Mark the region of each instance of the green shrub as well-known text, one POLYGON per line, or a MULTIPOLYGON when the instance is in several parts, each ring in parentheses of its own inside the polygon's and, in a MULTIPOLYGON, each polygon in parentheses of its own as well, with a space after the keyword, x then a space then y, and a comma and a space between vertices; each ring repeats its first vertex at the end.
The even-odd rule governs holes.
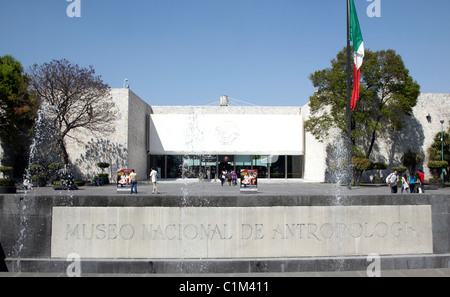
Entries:
POLYGON ((13 167, 0 166, 0 172, 4 173, 3 174, 3 177, 10 177, 11 173, 14 171, 13 167))
POLYGON ((375 162, 374 164, 373 162, 371 169, 378 170, 384 170, 388 168, 388 165, 386 163, 380 162, 375 162))
POLYGON ((13 171, 14 170, 13 167, 1 166, 0 167, 0 172, 7 173, 9 173, 13 171))
POLYGON ((372 166, 373 163, 372 162, 370 159, 353 157, 352 160, 352 165, 354 169, 362 171, 369 170, 372 166))
POLYGON ((109 174, 105 173, 100 173, 102 174, 98 174, 98 176, 101 180, 103 184, 109 184, 109 174))
POLYGON ((44 172, 38 172, 30 177, 31 181, 34 185, 41 187, 43 187, 46 185, 47 181, 47 174, 44 172))
POLYGON ((393 167, 393 170, 397 170, 399 174, 400 174, 406 171, 407 169, 407 167, 400 166, 398 167, 393 167))
POLYGON ((0 179, 0 187, 13 187, 15 186, 15 182, 13 180, 9 179, 0 179))
POLYGON ((449 166, 447 161, 429 161, 427 165, 428 168, 433 169, 441 169, 445 168, 449 166))
POLYGON ((102 173, 104 169, 109 167, 111 165, 108 163, 104 162, 101 162, 97 163, 97 166, 101 168, 102 169, 102 173))
POLYGON ((41 171, 45 168, 42 165, 38 164, 33 164, 31 165, 30 165, 29 169, 32 174, 39 171, 41 171))
POLYGON ((59 163, 52 163, 48 165, 48 169, 51 170, 55 171, 59 170, 63 168, 63 164, 59 163))

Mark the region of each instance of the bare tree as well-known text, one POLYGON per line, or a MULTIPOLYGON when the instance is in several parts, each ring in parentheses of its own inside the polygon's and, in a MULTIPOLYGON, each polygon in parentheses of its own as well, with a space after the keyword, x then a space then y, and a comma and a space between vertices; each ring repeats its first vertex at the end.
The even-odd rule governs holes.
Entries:
POLYGON ((95 71, 91 65, 89 68, 83 68, 78 65, 74 65, 64 59, 62 60, 53 60, 52 62, 41 65, 34 64, 29 71, 31 91, 35 97, 40 103, 42 111, 53 126, 57 135, 55 135, 56 143, 61 159, 64 164, 69 164, 69 156, 66 147, 65 141, 66 137, 72 138, 80 142, 74 135, 84 135, 81 133, 74 134, 69 132, 84 130, 99 135, 113 133, 115 129, 113 123, 118 112, 110 94, 110 87, 102 81, 101 77, 95 75, 95 71))

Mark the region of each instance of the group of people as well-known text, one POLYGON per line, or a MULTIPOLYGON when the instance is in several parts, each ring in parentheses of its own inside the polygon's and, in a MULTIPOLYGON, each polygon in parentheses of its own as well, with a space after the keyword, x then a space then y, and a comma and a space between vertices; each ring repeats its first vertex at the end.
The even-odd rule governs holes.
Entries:
MULTIPOLYGON (((159 194, 159 192, 157 188, 157 179, 158 175, 157 171, 153 168, 151 168, 150 177, 150 181, 152 182, 153 188, 152 194, 156 194, 155 193, 159 194)), ((131 188, 131 194, 135 193, 136 195, 137 193, 137 175, 134 170, 133 169, 129 176, 131 188)))
POLYGON ((386 178, 386 182, 390 185, 391 193, 398 193, 398 183, 400 182, 401 189, 401 193, 405 192, 408 193, 425 193, 424 184, 424 174, 422 170, 419 170, 409 176, 405 174, 401 176, 398 175, 398 170, 393 170, 395 171, 386 178))
POLYGON ((226 181, 230 187, 233 184, 235 187, 237 184, 237 176, 235 172, 236 171, 227 170, 223 170, 220 176, 221 183, 222 187, 226 181))

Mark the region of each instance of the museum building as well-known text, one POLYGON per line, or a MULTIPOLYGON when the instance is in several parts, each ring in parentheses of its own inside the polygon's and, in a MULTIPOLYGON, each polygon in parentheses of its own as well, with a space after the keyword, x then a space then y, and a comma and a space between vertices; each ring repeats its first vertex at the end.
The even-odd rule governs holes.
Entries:
MULTIPOLYGON (((339 135, 338 131, 330 131, 330 137, 322 143, 304 129, 304 123, 309 116, 309 104, 302 107, 268 106, 242 106, 230 105, 227 96, 221 96, 216 105, 196 106, 151 106, 130 90, 124 89, 111 89, 111 95, 119 111, 115 125, 115 133, 100 138, 90 135, 83 135, 83 144, 68 138, 67 147, 72 163, 83 178, 87 179, 98 174, 99 168, 95 165, 99 162, 110 163, 109 173, 112 180, 120 169, 135 169, 139 180, 147 180, 152 167, 156 169, 161 179, 198 178, 217 180, 219 171, 230 170, 239 173, 241 169, 257 169, 259 179, 300 180, 311 182, 329 182, 327 175, 331 167, 329 153, 339 135)), ((450 94, 421 94, 413 111, 413 116, 407 121, 408 131, 399 132, 393 139, 378 142, 376 153, 379 162, 386 162, 389 166, 388 171, 394 166, 401 166, 400 157, 409 149, 425 154, 426 148, 432 143, 434 136, 441 128, 448 129, 450 114, 450 94), (446 119, 444 127, 438 122, 441 118, 446 119)), ((426 175, 428 169, 423 165, 426 175)))
POLYGON ((303 154, 303 121, 300 107, 276 107, 230 106, 226 96, 222 96, 219 106, 152 106, 152 112, 149 116, 149 162, 151 167, 159 168, 161 178, 181 178, 183 174, 187 177, 217 179, 217 173, 225 170, 238 172, 242 169, 257 169, 259 178, 302 178, 304 169, 303 154))

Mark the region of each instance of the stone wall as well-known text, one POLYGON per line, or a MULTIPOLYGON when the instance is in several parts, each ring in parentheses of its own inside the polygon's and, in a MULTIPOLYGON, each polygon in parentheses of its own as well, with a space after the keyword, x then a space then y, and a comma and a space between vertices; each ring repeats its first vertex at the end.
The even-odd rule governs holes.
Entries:
POLYGON ((111 180, 115 181, 117 170, 124 169, 135 169, 138 175, 138 179, 146 179, 148 174, 147 169, 147 154, 145 142, 146 138, 146 115, 151 113, 151 107, 147 104, 134 93, 128 89, 111 89, 111 95, 115 103, 118 110, 118 114, 115 124, 115 132, 111 134, 97 135, 84 131, 80 131, 72 135, 77 137, 80 141, 75 141, 68 138, 67 142, 68 152, 72 162, 75 166, 75 172, 79 174, 79 178, 89 179, 102 171, 96 164, 99 162, 106 162, 112 164, 105 172, 109 173, 111 180))
POLYGON ((383 176, 392 171, 392 167, 402 166, 401 158, 408 150, 422 154, 425 158, 421 163, 417 165, 416 170, 420 169, 424 170, 426 180, 432 177, 427 166, 429 159, 427 150, 433 142, 434 136, 442 130, 442 126, 439 120, 444 120, 444 131, 448 130, 450 122, 450 94, 432 94, 424 93, 419 96, 416 106, 413 109, 413 115, 404 119, 406 126, 401 132, 392 132, 391 135, 382 135, 383 139, 379 140, 372 156, 373 160, 387 163, 389 167, 383 172, 383 176), (392 139, 388 138, 392 135, 392 139))
POLYGON ((146 118, 151 112, 151 107, 135 94, 129 90, 128 107, 128 132, 127 130, 128 138, 128 159, 127 163, 130 169, 135 169, 139 180, 149 179, 149 173, 147 166, 147 148, 146 143, 148 130, 146 118))
POLYGON ((129 101, 130 91, 127 89, 112 89, 111 94, 118 110, 118 115, 115 124, 115 132, 111 134, 97 135, 83 131, 79 131, 72 134, 72 136, 76 136, 79 141, 75 141, 67 137, 67 149, 72 163, 78 178, 89 179, 102 171, 96 164, 99 162, 106 162, 112 164, 105 172, 109 173, 112 179, 116 173, 111 171, 114 164, 118 168, 124 168, 128 166, 128 131, 129 101))
MULTIPOLYGON (((437 94, 425 93, 420 95, 417 105, 413 108, 414 117, 420 124, 422 128, 420 136, 423 140, 422 147, 425 153, 432 143, 435 135, 443 130, 440 121, 444 119, 444 131, 448 131, 450 124, 450 94, 437 94)), ((431 177, 428 169, 426 166, 429 160, 428 154, 425 154, 425 159, 423 163, 423 166, 426 176, 431 177)))
POLYGON ((135 196, 124 199, 116 195, 106 196, 100 195, 93 199, 89 196, 46 196, 17 198, 13 195, 0 195, 0 240, 10 272, 65 272, 69 264, 66 260, 68 253, 75 252, 82 256, 83 273, 147 273, 150 260, 154 265, 152 273, 174 273, 174 266, 183 267, 195 260, 197 264, 185 272, 256 272, 256 261, 269 265, 271 272, 317 271, 332 270, 367 270, 367 253, 376 253, 383 256, 383 269, 424 269, 448 267, 450 247, 449 234, 449 202, 448 195, 428 194, 420 196, 412 196, 408 199, 400 195, 345 195, 341 197, 339 207, 335 205, 336 196, 331 195, 259 196, 249 196, 244 199, 227 196, 199 197, 160 196, 150 199, 135 196), (147 255, 129 255, 132 259, 124 259, 122 253, 128 253, 137 247, 141 251, 164 254, 173 251, 174 260, 151 258, 147 255), (207 248, 210 243, 211 253, 222 252, 221 257, 208 258, 203 255, 179 255, 183 251, 198 253, 198 245, 207 248), (90 241, 77 250, 63 250, 73 246, 65 240, 70 238, 90 241), (119 254, 110 256, 122 259, 88 259, 95 250, 105 257, 110 252, 119 254), (312 260, 311 255, 329 255, 329 257, 314 257, 316 262, 306 266, 304 262, 312 260), (62 244, 57 240, 58 228, 63 228, 62 244), (225 244, 232 240, 241 244, 230 248, 225 244), (339 261, 340 265, 330 265, 329 261, 339 261), (118 241, 129 246, 130 250, 119 245, 118 241), (356 257, 361 257, 361 263, 353 263, 356 257), (58 217, 57 209, 67 212, 58 217), (143 267, 138 263, 138 258, 147 264, 143 267), (237 254, 249 250, 249 256, 237 254), (68 215, 79 211, 79 215, 68 215), (268 240, 271 245, 263 244, 268 240), (132 242, 134 237, 140 240, 132 242))
MULTIPOLYGON (((304 180, 314 182, 325 182, 326 160, 327 156, 326 151, 326 143, 322 143, 317 140, 311 133, 304 131, 304 152, 305 156, 304 161, 304 180)), ((310 114, 310 108, 309 103, 302 108, 302 112, 303 120, 305 121, 309 118, 310 114)))

